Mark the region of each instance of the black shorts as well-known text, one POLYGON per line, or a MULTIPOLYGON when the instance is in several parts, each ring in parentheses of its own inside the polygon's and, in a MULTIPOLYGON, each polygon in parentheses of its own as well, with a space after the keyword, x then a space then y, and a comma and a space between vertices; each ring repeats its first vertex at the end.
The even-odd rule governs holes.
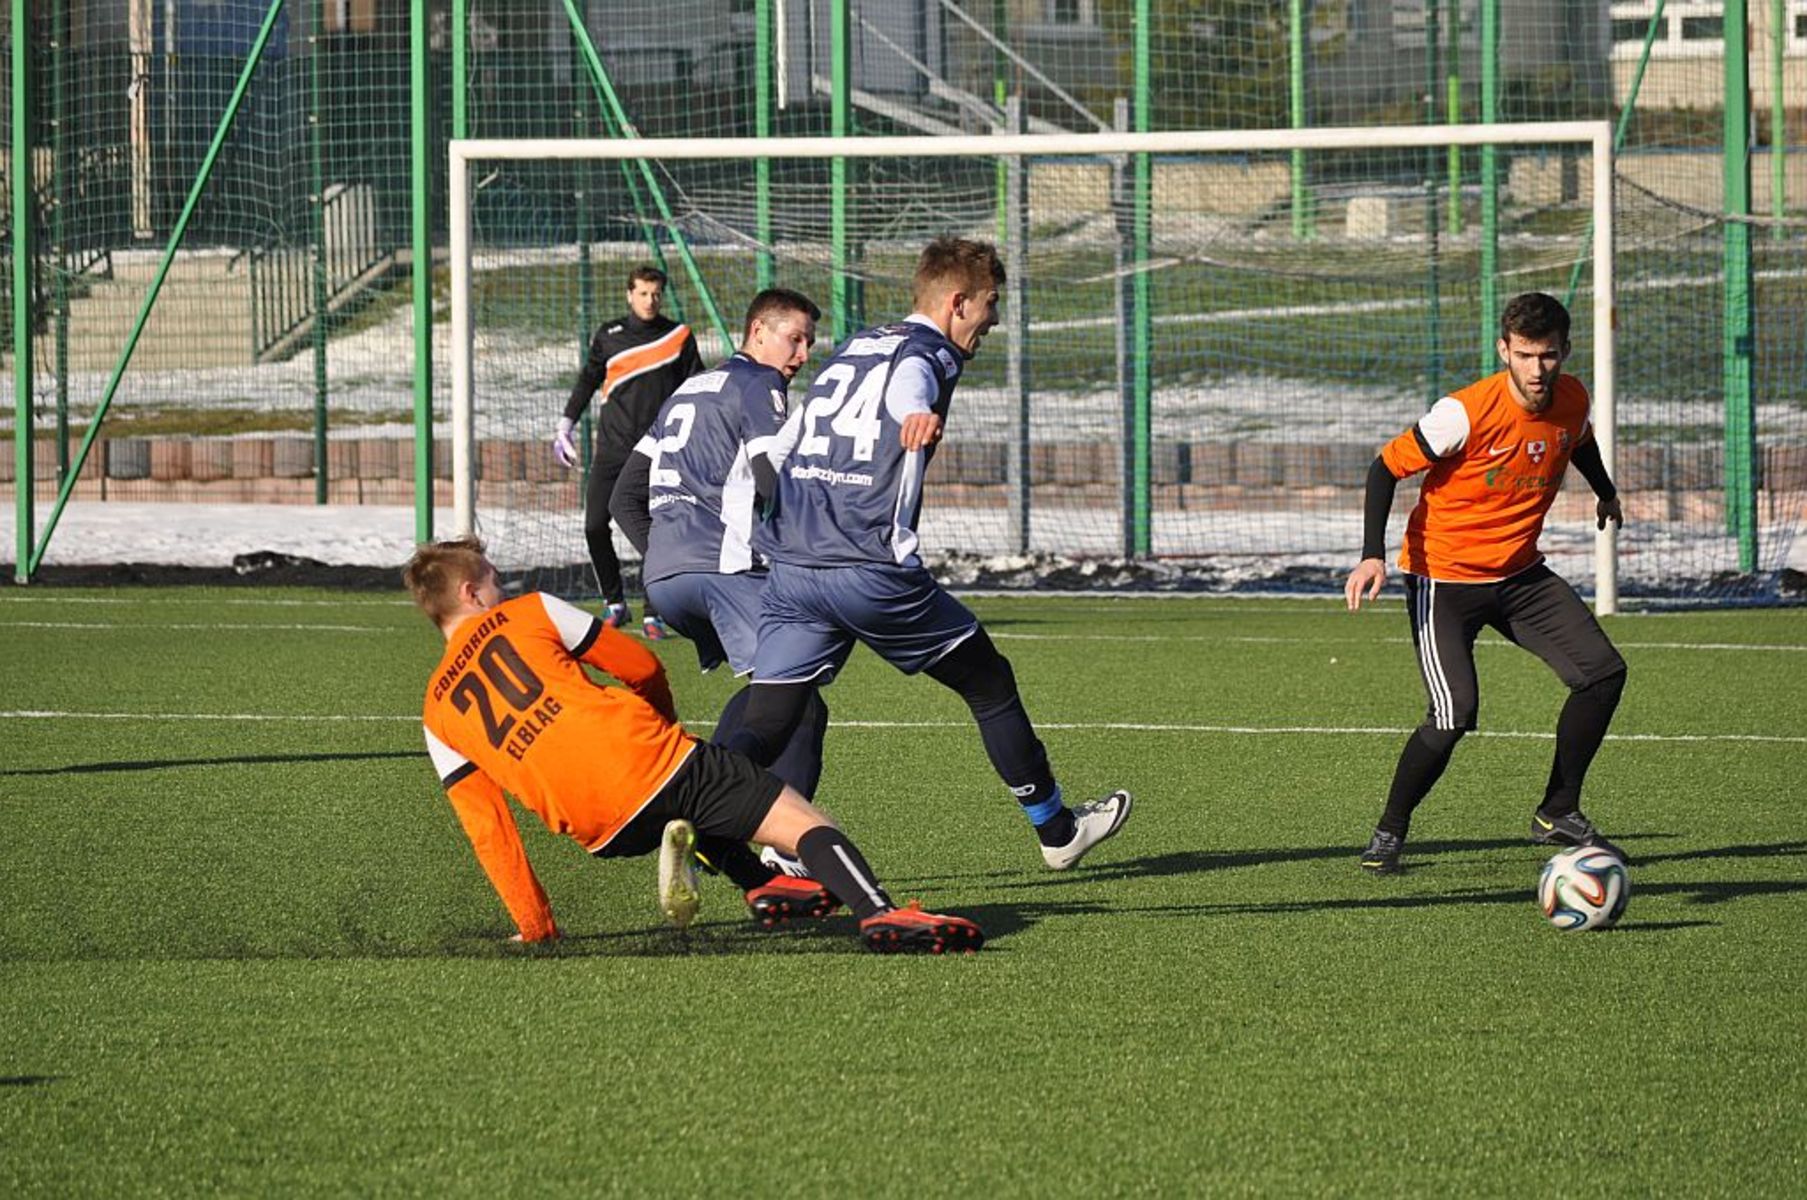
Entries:
POLYGON ((598 857, 633 857, 650 853, 658 847, 666 823, 677 818, 690 821, 700 834, 717 836, 737 841, 749 841, 783 791, 784 783, 745 757, 715 745, 699 742, 685 763, 650 802, 605 845, 591 853, 598 857))
POLYGON ((1479 630, 1489 626, 1546 662, 1570 689, 1582 688, 1625 671, 1625 663, 1592 614, 1567 583, 1541 563, 1502 581, 1487 583, 1452 583, 1406 574, 1407 615, 1429 703, 1425 724, 1443 730, 1473 730, 1477 725, 1479 697, 1473 650, 1479 630))

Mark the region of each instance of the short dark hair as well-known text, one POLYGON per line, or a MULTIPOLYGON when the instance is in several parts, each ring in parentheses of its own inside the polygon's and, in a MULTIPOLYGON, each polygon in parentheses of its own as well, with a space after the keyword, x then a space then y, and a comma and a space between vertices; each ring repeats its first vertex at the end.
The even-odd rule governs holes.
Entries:
POLYGON ((1500 339, 1508 342, 1513 334, 1529 340, 1540 341, 1558 334, 1566 344, 1570 331, 1570 314, 1563 304, 1550 295, 1539 292, 1528 292, 1513 297, 1505 306, 1500 317, 1500 339))
POLYGON ((773 287, 762 290, 753 298, 747 310, 744 327, 745 335, 750 335, 755 322, 772 320, 788 313, 804 313, 812 322, 820 319, 821 311, 818 305, 805 295, 795 290, 781 287, 773 287))
POLYGON ((636 283, 644 281, 658 284, 662 288, 668 285, 668 277, 665 272, 650 264, 642 264, 634 267, 629 274, 626 287, 628 291, 632 291, 636 283))
POLYGON ((929 243, 920 254, 913 281, 913 296, 916 308, 923 312, 949 290, 959 290, 974 296, 987 289, 1001 289, 1005 282, 1005 268, 993 244, 964 238, 944 236, 929 243))

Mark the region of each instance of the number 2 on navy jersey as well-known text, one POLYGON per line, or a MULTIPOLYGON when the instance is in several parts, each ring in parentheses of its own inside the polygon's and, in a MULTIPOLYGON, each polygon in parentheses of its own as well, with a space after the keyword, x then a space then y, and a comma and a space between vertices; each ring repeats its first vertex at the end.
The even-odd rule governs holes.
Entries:
POLYGON ((679 452, 687 444, 695 418, 696 405, 686 402, 672 405, 666 419, 667 430, 676 427, 675 431, 659 438, 651 462, 649 474, 649 487, 677 488, 682 486, 681 475, 675 470, 661 468, 660 459, 664 454, 679 452))
POLYGON ((878 415, 890 363, 879 364, 868 371, 850 398, 847 392, 860 373, 852 363, 840 362, 831 365, 818 375, 815 386, 832 382, 834 391, 810 399, 804 413, 804 431, 797 450, 801 455, 811 457, 826 455, 830 449, 830 437, 816 432, 818 421, 833 415, 829 427, 833 433, 852 440, 852 459, 863 462, 872 460, 882 426, 878 415))

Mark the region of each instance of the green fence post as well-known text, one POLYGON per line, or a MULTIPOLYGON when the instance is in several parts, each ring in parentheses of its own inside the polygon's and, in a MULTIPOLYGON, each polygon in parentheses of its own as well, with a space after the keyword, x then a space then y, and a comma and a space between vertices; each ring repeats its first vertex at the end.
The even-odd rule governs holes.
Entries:
MULTIPOLYGON (((1425 227, 1428 246, 1426 287, 1428 303, 1428 329, 1427 362, 1428 384, 1427 409, 1442 392, 1442 374, 1440 303, 1440 221, 1438 191, 1438 154, 1435 147, 1426 146, 1424 159, 1425 227)), ((1436 125, 1438 110, 1439 38, 1440 0, 1427 0, 1425 15, 1425 58, 1424 119, 1427 126, 1436 125)))
MULTIPOLYGON (((754 117, 755 135, 761 142, 771 136, 773 111, 773 55, 774 49, 772 0, 756 0, 754 11, 755 29, 754 117)), ((759 291, 774 286, 776 279, 772 226, 771 160, 763 156, 755 159, 755 234, 759 247, 756 257, 756 285, 759 291)))
MULTIPOLYGON (((1306 38, 1305 33, 1305 0, 1289 0, 1289 104, 1291 129, 1304 129, 1307 123, 1305 81, 1306 38)), ((1312 234, 1306 176, 1307 167, 1306 151, 1295 147, 1290 153, 1291 197, 1291 230, 1294 240, 1306 240, 1312 234)))
MULTIPOLYGON (((1498 337, 1499 302, 1498 291, 1498 261, 1499 239, 1498 214, 1499 187, 1498 146, 1487 143, 1480 148, 1480 213, 1481 219, 1479 272, 1481 372, 1489 375, 1500 369, 1495 346, 1498 337)), ((1480 57, 1481 78, 1480 119, 1483 124, 1499 121, 1499 0, 1481 0, 1480 57)))
MULTIPOLYGON (((1134 155, 1133 209, 1132 224, 1133 318, 1131 364, 1133 378, 1132 539, 1125 552, 1131 557, 1148 555, 1152 549, 1151 440, 1152 282, 1148 274, 1151 254, 1152 160, 1146 152, 1134 155)), ((1152 128, 1151 41, 1151 0, 1136 0, 1133 62, 1135 132, 1146 133, 1152 128)))
MULTIPOLYGON (((1614 130, 1613 150, 1616 157, 1624 144, 1656 36, 1661 28, 1666 0, 1657 0, 1646 29, 1642 51, 1614 130)), ((1565 307, 1572 307, 1579 287, 1582 271, 1591 259, 1592 244, 1595 230, 1591 213, 1583 242, 1572 267, 1568 287, 1563 300, 1565 307)))
POLYGON ((1723 122, 1724 206, 1724 303, 1722 341, 1725 416, 1724 463, 1728 531, 1737 539, 1740 571, 1755 571, 1757 554, 1755 440, 1752 382, 1754 320, 1752 283, 1750 133, 1749 44, 1747 0, 1726 0, 1724 7, 1725 56, 1723 122))
MULTIPOLYGON (((1461 0, 1455 0, 1447 27, 1446 62, 1446 122, 1451 125, 1459 125, 1461 120, 1460 52, 1461 0)), ((1461 234, 1463 219, 1461 196, 1461 147, 1453 145, 1447 148, 1447 185, 1449 196, 1448 232, 1453 236, 1461 234)))
POLYGON ((54 262, 54 347, 56 383, 56 443, 58 484, 67 475, 69 464, 69 417, 68 358, 70 318, 69 261, 62 218, 66 201, 67 131, 69 104, 68 57, 69 5, 53 4, 52 66, 50 76, 53 199, 49 216, 50 257, 54 262))
POLYGON ((1781 223, 1786 214, 1785 200, 1786 112, 1784 101, 1785 68, 1784 54, 1787 37, 1787 14, 1785 0, 1772 0, 1770 25, 1769 90, 1771 118, 1768 141, 1770 174, 1771 214, 1777 223, 1770 228, 1773 241, 1783 239, 1787 232, 1781 223))
POLYGON ((314 405, 315 499, 317 506, 328 503, 329 461, 328 450, 327 247, 326 234, 321 65, 325 0, 318 0, 310 19, 312 25, 308 42, 310 65, 310 165, 312 189, 314 254, 313 287, 314 314, 312 332, 314 405))
POLYGON ((432 238, 430 182, 431 118, 427 0, 410 0, 410 69, 411 87, 410 130, 413 334, 414 344, 414 433, 415 538, 419 543, 433 540, 434 512, 434 472, 432 336, 432 238))
MULTIPOLYGON (((835 156, 830 162, 831 288, 835 342, 843 341, 857 327, 856 306, 851 269, 848 203, 849 165, 845 157, 835 156)), ((851 46, 849 0, 830 0, 831 83, 831 136, 846 137, 850 131, 851 46)))
POLYGON ((11 76, 11 208, 14 215, 12 254, 12 318, 15 401, 15 580, 20 583, 30 582, 33 562, 33 393, 30 288, 33 255, 32 236, 31 155, 29 114, 31 105, 28 3, 24 0, 12 0, 10 16, 12 32, 10 64, 11 76))

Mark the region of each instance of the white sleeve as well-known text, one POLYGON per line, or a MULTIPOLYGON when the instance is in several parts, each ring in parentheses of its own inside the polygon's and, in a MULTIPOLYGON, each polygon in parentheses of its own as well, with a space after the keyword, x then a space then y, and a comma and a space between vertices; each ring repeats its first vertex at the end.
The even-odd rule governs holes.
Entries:
MULTIPOLYGON (((785 460, 794 449, 801 437, 802 421, 806 406, 800 403, 791 413, 777 434, 768 439, 754 439, 767 441, 765 451, 775 470, 781 468, 785 460)), ((749 449, 753 450, 753 443, 749 443, 749 449)))
POLYGON ((1417 424, 1420 436, 1433 457, 1441 459, 1465 447, 1470 430, 1469 418, 1465 406, 1453 397, 1445 396, 1440 398, 1417 424))
POLYGON ((470 764, 467 758, 443 742, 429 729, 422 725, 428 752, 435 770, 442 782, 448 786, 464 773, 470 764))
POLYGON ((921 357, 910 357, 896 363, 886 384, 884 397, 887 414, 898 423, 913 414, 930 412, 939 394, 939 382, 929 362, 921 357))
POLYGON ((632 452, 640 454, 650 460, 656 457, 658 450, 658 439, 649 434, 642 436, 634 445, 632 452))
POLYGON ((597 618, 556 596, 545 593, 538 593, 547 616, 555 626, 566 649, 578 657, 594 642, 601 624, 597 618))

